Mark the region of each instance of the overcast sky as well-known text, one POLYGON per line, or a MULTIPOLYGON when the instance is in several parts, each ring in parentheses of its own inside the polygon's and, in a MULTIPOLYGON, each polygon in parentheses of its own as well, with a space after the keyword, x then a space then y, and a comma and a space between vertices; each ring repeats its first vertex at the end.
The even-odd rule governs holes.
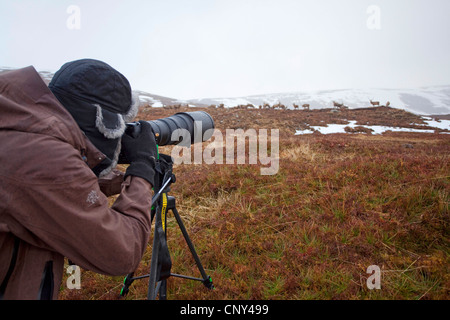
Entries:
POLYGON ((124 74, 130 81, 133 88, 164 96, 182 99, 216 97, 231 97, 267 93, 354 88, 411 88, 425 86, 450 84, 450 0, 188 0, 129 0, 123 1, 53 0, 0 0, 0 66, 19 67, 33 65, 39 70, 55 71, 65 62, 82 58, 93 58, 105 61, 124 74))

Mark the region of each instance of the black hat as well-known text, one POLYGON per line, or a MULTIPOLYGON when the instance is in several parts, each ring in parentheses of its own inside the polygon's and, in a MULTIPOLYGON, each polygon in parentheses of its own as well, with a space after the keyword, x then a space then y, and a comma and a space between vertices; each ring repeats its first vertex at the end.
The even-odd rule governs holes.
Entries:
POLYGON ((103 165, 103 170, 108 166, 108 171, 102 170, 101 175, 107 174, 117 163, 118 156, 120 152, 120 140, 126 128, 126 122, 132 121, 137 114, 140 103, 138 95, 133 93, 128 80, 119 72, 104 62, 92 59, 81 59, 64 64, 55 74, 50 83, 49 88, 62 104, 71 114, 81 129, 96 147, 106 155, 107 159, 103 165))

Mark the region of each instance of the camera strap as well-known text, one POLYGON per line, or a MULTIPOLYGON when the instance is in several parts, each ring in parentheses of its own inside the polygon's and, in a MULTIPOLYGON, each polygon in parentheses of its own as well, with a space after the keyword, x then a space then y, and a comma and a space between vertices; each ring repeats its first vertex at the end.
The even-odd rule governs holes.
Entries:
POLYGON ((165 228, 166 223, 167 201, 167 197, 166 193, 162 193, 162 205, 160 208, 160 214, 158 214, 155 223, 155 233, 157 233, 159 240, 158 262, 158 266, 156 279, 159 281, 166 279, 170 277, 172 264, 170 254, 167 243, 165 228))
POLYGON ((172 158, 166 155, 160 154, 156 163, 155 192, 162 191, 161 197, 158 200, 155 212, 156 216, 155 225, 155 236, 158 236, 159 241, 158 262, 158 267, 156 279, 158 281, 170 278, 172 263, 167 243, 166 228, 168 202, 167 193, 169 190, 169 186, 164 190, 160 190, 164 185, 165 181, 172 176, 172 158))

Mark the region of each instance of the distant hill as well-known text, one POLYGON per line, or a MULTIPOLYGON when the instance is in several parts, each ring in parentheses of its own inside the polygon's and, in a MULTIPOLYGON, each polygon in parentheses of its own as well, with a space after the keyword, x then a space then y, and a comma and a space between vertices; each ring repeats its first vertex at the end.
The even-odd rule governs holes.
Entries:
POLYGON ((333 101, 344 104, 351 109, 357 108, 372 107, 370 101, 379 102, 380 106, 386 106, 388 101, 391 107, 403 109, 417 114, 432 115, 437 115, 450 114, 450 86, 438 86, 413 89, 354 89, 301 92, 266 94, 232 98, 214 98, 190 100, 190 103, 195 104, 199 103, 209 105, 213 104, 218 105, 222 104, 226 107, 251 104, 257 106, 267 103, 271 105, 279 103, 283 104, 289 108, 293 108, 294 103, 298 105, 309 104, 311 109, 317 109, 333 107, 333 101))

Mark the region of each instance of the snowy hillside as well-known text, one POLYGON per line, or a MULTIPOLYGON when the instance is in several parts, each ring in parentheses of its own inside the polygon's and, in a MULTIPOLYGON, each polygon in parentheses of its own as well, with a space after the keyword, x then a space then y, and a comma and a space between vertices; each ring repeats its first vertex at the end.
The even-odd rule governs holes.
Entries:
POLYGON ((281 103, 291 109, 294 103, 298 105, 309 104, 311 109, 328 108, 333 107, 333 102, 342 103, 350 108, 356 108, 371 107, 370 100, 377 101, 382 105, 386 105, 389 101, 391 107, 402 109, 418 114, 430 115, 443 114, 450 114, 450 86, 437 86, 414 89, 366 89, 368 90, 354 89, 302 92, 269 94, 232 98, 225 98, 203 99, 189 100, 193 104, 200 103, 209 105, 213 104, 218 105, 223 104, 227 107, 250 104, 257 106, 267 103, 271 105, 281 103))

